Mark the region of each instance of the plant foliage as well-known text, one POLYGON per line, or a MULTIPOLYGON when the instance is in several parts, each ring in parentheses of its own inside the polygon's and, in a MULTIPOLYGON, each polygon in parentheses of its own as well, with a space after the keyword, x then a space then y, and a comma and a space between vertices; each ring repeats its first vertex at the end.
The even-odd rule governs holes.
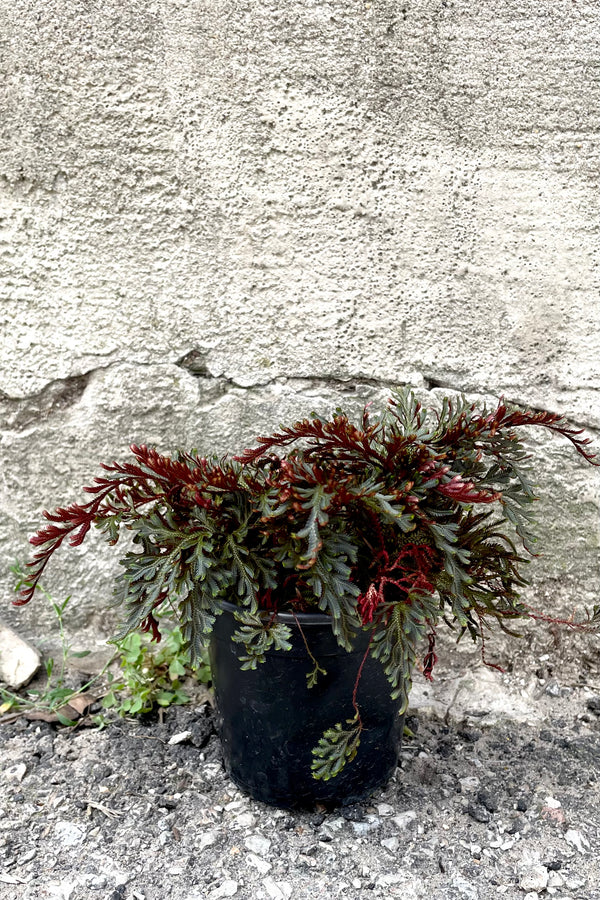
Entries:
MULTIPOLYGON (((422 666, 429 677, 435 661, 435 631, 440 620, 478 639, 484 623, 496 622, 506 630, 516 618, 534 616, 518 594, 526 581, 523 571, 536 547, 531 508, 536 498, 530 479, 529 458, 519 436, 522 426, 539 426, 566 438, 583 458, 597 466, 588 441, 560 415, 525 410, 500 402, 494 409, 479 408, 465 399, 445 398, 440 409, 425 409, 409 389, 394 392, 385 410, 376 417, 367 407, 357 425, 339 410, 328 420, 315 414, 258 440, 258 446, 229 459, 210 459, 179 450, 169 457, 144 446, 132 446, 133 461, 102 466, 105 473, 85 489, 90 500, 45 513, 47 523, 31 540, 37 549, 18 603, 28 603, 51 555, 65 542, 79 546, 94 525, 115 545, 124 529, 133 535, 133 549, 124 554, 114 602, 125 610, 121 637, 141 628, 158 639, 157 610, 169 605, 178 620, 193 662, 199 661, 224 598, 239 606, 239 628, 233 640, 240 644, 242 667, 255 669, 269 651, 289 648, 290 628, 277 622, 277 611, 328 613, 338 644, 349 650, 360 629, 370 630, 370 653, 381 662, 393 692, 405 710, 414 666, 423 638, 429 643, 422 666)), ((314 777, 331 778, 356 754, 362 725, 355 699, 355 720, 328 730, 315 750, 314 777)), ((315 669, 306 676, 311 686, 321 670, 315 660, 315 669)))

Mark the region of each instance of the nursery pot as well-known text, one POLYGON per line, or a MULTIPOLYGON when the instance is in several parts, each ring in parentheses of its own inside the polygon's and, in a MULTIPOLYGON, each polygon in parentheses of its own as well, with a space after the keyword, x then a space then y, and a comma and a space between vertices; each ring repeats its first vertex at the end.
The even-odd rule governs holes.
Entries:
POLYGON ((354 717, 352 698, 358 672, 369 644, 369 633, 360 632, 351 653, 339 646, 332 631, 330 617, 323 614, 278 614, 278 620, 290 626, 292 650, 266 651, 266 660, 254 670, 242 670, 238 655, 244 647, 231 639, 239 625, 234 618, 235 605, 223 602, 223 611, 216 619, 210 645, 210 656, 217 711, 218 726, 227 772, 237 785, 257 800, 284 808, 313 808, 317 803, 329 806, 359 802, 387 783, 397 766, 404 716, 398 716, 399 701, 390 698, 390 686, 379 662, 368 655, 361 674, 356 697, 364 727, 356 757, 336 776, 327 781, 314 779, 311 770, 312 750, 327 729, 354 717), (319 674, 315 687, 308 688, 306 675, 315 667, 305 645, 327 674, 319 674))

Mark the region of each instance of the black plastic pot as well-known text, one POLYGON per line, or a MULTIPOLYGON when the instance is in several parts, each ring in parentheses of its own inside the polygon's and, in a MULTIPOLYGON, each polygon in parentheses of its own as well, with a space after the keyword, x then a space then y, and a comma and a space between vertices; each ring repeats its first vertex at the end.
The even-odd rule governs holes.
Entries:
POLYGON ((352 696, 357 674, 368 645, 368 633, 361 633, 351 654, 340 648, 332 632, 330 618, 322 614, 298 614, 298 620, 312 654, 326 671, 312 688, 307 687, 306 676, 313 666, 294 616, 280 613, 278 619, 291 627, 293 648, 289 651, 268 651, 265 662, 252 671, 243 671, 237 655, 243 646, 232 641, 232 636, 239 626, 233 615, 236 606, 223 602, 223 613, 217 617, 210 646, 210 654, 220 733, 226 769, 234 782, 258 801, 285 808, 313 808, 317 803, 329 806, 359 802, 387 783, 397 765, 404 718, 398 715, 399 702, 391 699, 389 683, 378 661, 368 656, 360 678, 357 699, 364 727, 356 758, 329 781, 315 780, 311 774, 312 751, 326 729, 353 717, 352 696))

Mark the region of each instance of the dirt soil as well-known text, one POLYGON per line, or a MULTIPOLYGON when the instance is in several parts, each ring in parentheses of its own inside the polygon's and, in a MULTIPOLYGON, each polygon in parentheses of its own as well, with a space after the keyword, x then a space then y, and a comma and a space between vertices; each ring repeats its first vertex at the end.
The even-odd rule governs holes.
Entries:
POLYGON ((83 900, 215 900, 226 897, 251 900, 315 900, 319 898, 389 898, 440 900, 554 897, 558 900, 600 900, 600 691, 593 675, 560 682, 541 667, 535 676, 503 675, 470 661, 465 675, 457 679, 449 668, 439 670, 433 686, 417 678, 408 723, 414 734, 404 740, 399 768, 387 787, 362 804, 333 811, 289 812, 258 804, 238 790, 225 773, 211 707, 207 702, 167 710, 163 720, 121 720, 103 730, 81 727, 75 730, 22 719, 0 724, 0 896, 5 900, 83 900))

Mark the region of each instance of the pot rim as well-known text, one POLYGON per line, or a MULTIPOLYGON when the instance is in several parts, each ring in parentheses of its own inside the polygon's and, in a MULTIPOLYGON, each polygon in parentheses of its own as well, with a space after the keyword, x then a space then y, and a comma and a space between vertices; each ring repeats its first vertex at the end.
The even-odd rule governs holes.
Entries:
MULTIPOLYGON (((297 624, 297 619, 302 628, 313 626, 326 626, 331 627, 332 619, 331 615, 322 612, 316 613, 304 613, 300 612, 296 613, 282 612, 275 613, 275 620, 284 624, 291 625, 297 624)), ((246 608, 226 600, 221 600, 220 603, 222 609, 232 613, 236 610, 242 610, 246 608)))

